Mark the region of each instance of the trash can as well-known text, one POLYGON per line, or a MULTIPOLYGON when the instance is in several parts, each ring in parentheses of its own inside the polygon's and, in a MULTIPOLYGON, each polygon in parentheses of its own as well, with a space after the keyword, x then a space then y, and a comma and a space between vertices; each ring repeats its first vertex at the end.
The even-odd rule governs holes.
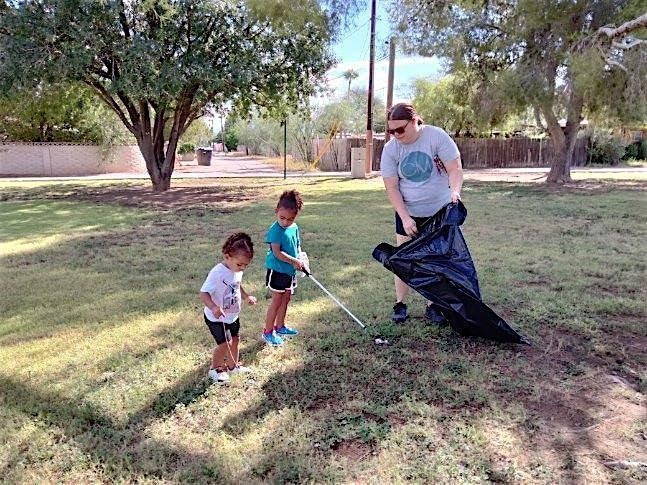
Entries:
POLYGON ((211 161, 212 153, 212 147, 198 147, 196 151, 197 155, 197 159, 198 165, 209 166, 211 161))
POLYGON ((351 178, 366 178, 365 167, 365 155, 366 149, 361 147, 352 147, 351 150, 351 178))

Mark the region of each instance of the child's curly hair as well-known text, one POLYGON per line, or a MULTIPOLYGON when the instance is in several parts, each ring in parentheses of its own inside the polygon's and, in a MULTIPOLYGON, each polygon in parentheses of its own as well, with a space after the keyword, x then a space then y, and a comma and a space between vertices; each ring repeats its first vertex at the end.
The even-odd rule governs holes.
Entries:
POLYGON ((226 240, 222 247, 222 253, 231 256, 238 254, 246 254, 251 260, 254 254, 253 243, 250 236, 243 232, 237 232, 231 234, 226 240))
POLYGON ((287 191, 284 191, 280 197, 276 208, 278 209, 282 208, 298 212, 300 212, 303 206, 303 200, 300 193, 295 190, 291 190, 287 191))

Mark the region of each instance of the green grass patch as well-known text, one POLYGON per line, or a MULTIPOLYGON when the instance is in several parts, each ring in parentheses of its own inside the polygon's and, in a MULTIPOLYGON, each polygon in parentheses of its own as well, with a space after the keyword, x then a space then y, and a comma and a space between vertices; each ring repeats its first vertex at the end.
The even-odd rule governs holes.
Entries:
POLYGON ((471 182, 463 189, 468 218, 463 228, 478 271, 484 301, 534 343, 529 348, 464 338, 423 322, 424 299, 413 295, 409 304, 413 317, 406 326, 392 326, 388 318, 394 300, 392 275, 370 257, 378 242, 393 241, 393 216, 380 180, 304 179, 288 180, 181 181, 168 194, 153 194, 144 183, 0 183, 0 477, 9 482, 187 482, 256 483, 260 482, 483 483, 637 482, 647 478, 640 469, 612 470, 602 464, 611 460, 647 461, 644 453, 647 331, 645 325, 645 230, 647 207, 643 183, 584 182, 560 191, 537 185, 471 182), (301 279, 287 319, 303 332, 280 349, 267 349, 257 340, 267 306, 264 287, 264 238, 278 195, 288 186, 301 190, 306 205, 298 220, 315 276, 373 330, 389 339, 391 346, 378 347, 311 282, 301 279), (242 357, 254 373, 234 378, 228 387, 212 386, 206 378, 212 340, 202 321, 198 291, 228 232, 245 229, 255 241, 256 255, 244 278, 246 289, 259 297, 259 304, 242 310, 242 357))

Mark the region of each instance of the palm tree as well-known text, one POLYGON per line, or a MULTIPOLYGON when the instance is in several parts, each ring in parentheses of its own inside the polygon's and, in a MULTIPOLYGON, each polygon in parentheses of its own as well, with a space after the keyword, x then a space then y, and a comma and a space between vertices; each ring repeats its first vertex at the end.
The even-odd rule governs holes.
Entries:
POLYGON ((348 82, 347 100, 349 99, 351 83, 351 81, 359 76, 358 72, 352 69, 349 69, 343 73, 343 77, 348 80, 348 82))

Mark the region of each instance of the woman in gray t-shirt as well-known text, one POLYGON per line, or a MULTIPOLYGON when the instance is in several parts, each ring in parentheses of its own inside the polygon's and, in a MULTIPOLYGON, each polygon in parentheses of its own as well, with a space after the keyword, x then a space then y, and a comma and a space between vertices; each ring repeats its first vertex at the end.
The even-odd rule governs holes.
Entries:
MULTIPOLYGON (((456 144, 444 130, 435 126, 425 125, 413 106, 404 102, 393 106, 389 112, 387 133, 394 135, 392 139, 385 144, 381 158, 381 171, 388 198, 395 211, 396 242, 398 246, 409 240, 417 234, 417 224, 428 217, 432 216, 448 203, 459 201, 463 178, 460 154, 456 144)), ((395 281, 396 301, 391 319, 396 323, 403 323, 408 317, 407 308, 404 300, 410 288, 396 276, 395 281)), ((428 302, 425 317, 439 324, 445 319, 436 311, 432 302, 428 302)))

